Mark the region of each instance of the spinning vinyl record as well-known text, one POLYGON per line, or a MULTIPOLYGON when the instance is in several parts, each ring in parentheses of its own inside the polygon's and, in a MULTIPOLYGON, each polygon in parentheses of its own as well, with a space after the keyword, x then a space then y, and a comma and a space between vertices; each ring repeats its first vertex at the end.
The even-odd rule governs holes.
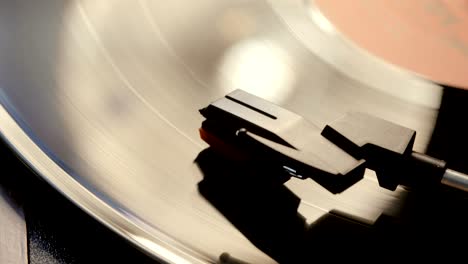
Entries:
MULTIPOLYGON (((0 131, 4 139, 33 170, 71 201, 134 245, 156 259, 172 263, 216 263, 223 252, 248 263, 268 263, 276 261, 252 243, 221 213, 199 193, 198 184, 204 177, 194 162, 198 154, 209 146, 199 138, 198 130, 203 119, 198 110, 235 89, 242 89, 301 115, 320 128, 350 111, 360 111, 381 117, 417 131, 415 150, 424 152, 428 146, 438 114, 443 89, 435 81, 450 77, 430 78, 428 72, 417 73, 415 67, 402 67, 375 52, 364 50, 367 46, 348 38, 345 29, 336 27, 325 14, 332 11, 323 0, 324 13, 314 1, 292 0, 234 1, 205 0, 193 1, 120 0, 106 1, 83 0, 65 1, 54 0, 34 1, 0 1, 0 131)), ((309 224, 334 210, 371 225, 382 215, 398 217, 409 190, 401 188, 391 191, 379 187, 375 174, 368 170, 364 179, 340 194, 332 194, 312 180, 291 179, 285 185, 301 199, 298 211, 309 224)))

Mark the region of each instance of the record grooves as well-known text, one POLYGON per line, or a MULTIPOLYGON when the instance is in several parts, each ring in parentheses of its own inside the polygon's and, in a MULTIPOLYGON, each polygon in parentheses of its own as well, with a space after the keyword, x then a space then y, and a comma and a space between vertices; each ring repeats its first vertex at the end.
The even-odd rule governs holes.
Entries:
MULTIPOLYGON (((52 0, 38 1, 0 1, 0 133, 7 144, 34 172, 75 205, 152 258, 172 263, 207 263, 219 261, 220 256, 230 256, 249 263, 275 263, 278 259, 271 249, 237 228, 246 224, 242 219, 234 219, 209 200, 227 193, 199 191, 198 186, 206 177, 194 161, 209 146, 200 138, 199 131, 203 119, 198 110, 235 89, 242 89, 300 114, 320 128, 350 111, 360 111, 381 117, 417 131, 415 147, 419 152, 434 151, 460 164, 466 163, 444 147, 446 143, 431 139, 435 127, 438 134, 450 134, 463 126, 447 118, 439 119, 439 106, 442 101, 441 113, 449 108, 463 109, 463 102, 457 101, 458 108, 446 102, 449 93, 429 79, 390 64, 358 48, 331 24, 325 28, 310 16, 323 15, 317 7, 303 1, 230 1, 206 0, 195 3, 184 1, 119 0, 109 1, 78 0, 65 2, 52 0)), ((434 201, 428 193, 418 194, 400 187, 394 192, 380 188, 374 174, 368 171, 362 181, 339 195, 334 195, 313 181, 290 180, 284 185, 284 192, 301 200, 292 204, 307 225, 321 226, 323 218, 331 217, 334 224, 344 218, 370 225, 378 225, 385 218, 404 222, 403 234, 415 227, 409 241, 419 242, 424 230, 443 235, 444 227, 456 233, 463 222, 459 208, 467 207, 451 194, 436 190, 439 200, 434 201)), ((275 208, 264 198, 259 206, 263 210, 275 208)), ((448 144, 455 147, 460 140, 452 139, 448 144)))

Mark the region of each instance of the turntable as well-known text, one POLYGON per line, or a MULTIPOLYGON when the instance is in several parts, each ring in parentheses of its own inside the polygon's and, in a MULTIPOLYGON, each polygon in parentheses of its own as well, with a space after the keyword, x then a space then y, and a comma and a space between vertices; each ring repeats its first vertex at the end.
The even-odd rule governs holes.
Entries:
POLYGON ((270 263, 319 258, 364 260, 373 257, 372 252, 377 252, 389 260, 408 254, 419 257, 450 256, 462 248, 455 238, 466 238, 466 192, 443 186, 419 189, 399 185, 389 189, 381 188, 378 176, 368 168, 360 179, 347 188, 331 191, 320 181, 293 177, 284 182, 269 185, 248 176, 276 175, 275 166, 258 166, 235 163, 212 153, 198 131, 204 119, 199 110, 239 89, 303 117, 320 131, 332 122, 351 112, 364 113, 416 131, 412 150, 446 161, 450 169, 466 173, 467 126, 464 121, 467 100, 468 38, 464 29, 468 19, 465 1, 358 1, 354 2, 310 0, 219 1, 205 0, 188 3, 184 1, 121 0, 31 1, 0 1, 0 133, 4 142, 4 166, 15 171, 2 178, 2 220, 0 250, 0 261, 15 263, 163 262, 174 263, 270 263), (213 179, 207 184, 199 184, 207 178, 213 179))

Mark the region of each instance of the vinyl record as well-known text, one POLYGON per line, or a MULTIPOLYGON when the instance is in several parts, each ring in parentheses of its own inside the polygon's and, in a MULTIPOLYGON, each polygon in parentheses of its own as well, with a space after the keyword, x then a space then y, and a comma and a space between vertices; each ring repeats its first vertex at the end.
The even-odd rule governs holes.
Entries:
MULTIPOLYGON (((223 253, 250 263, 276 262, 273 258, 255 246, 222 214, 200 194, 197 185, 204 177, 194 161, 207 145, 199 138, 198 130, 203 119, 198 110, 235 89, 242 89, 280 105, 303 116, 320 127, 353 110, 372 114, 418 131, 414 149, 424 152, 430 139, 438 112, 442 88, 430 80, 386 62, 362 49, 343 36, 312 2, 299 0, 232 1, 208 0, 193 1, 119 0, 29 1, 0 1, 0 130, 3 137, 31 168, 70 200, 133 244, 157 259, 173 263, 195 263, 216 262, 223 253)), ((369 171, 363 180, 341 194, 333 195, 312 180, 292 179, 285 184, 300 199, 299 212, 310 224, 331 211, 338 211, 372 225, 381 215, 398 216, 407 190, 388 191, 379 186, 374 173, 369 171)))

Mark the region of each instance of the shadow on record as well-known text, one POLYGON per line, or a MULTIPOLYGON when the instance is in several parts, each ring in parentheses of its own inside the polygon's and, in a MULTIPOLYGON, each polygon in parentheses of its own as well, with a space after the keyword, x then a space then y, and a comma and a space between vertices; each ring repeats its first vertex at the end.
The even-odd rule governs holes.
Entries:
POLYGON ((205 176, 198 186, 199 192, 218 210, 253 244, 258 248, 280 263, 301 263, 305 260, 328 259, 332 260, 347 259, 361 259, 368 258, 368 250, 378 252, 384 241, 379 237, 379 233, 388 231, 361 223, 336 211, 328 213, 310 225, 306 223, 305 218, 297 212, 300 199, 284 185, 277 181, 271 180, 272 178, 281 179, 281 175, 271 171, 260 171, 258 166, 252 162, 234 162, 220 155, 209 148, 201 152, 195 161, 205 176))
MULTIPOLYGON (((461 242, 468 236, 466 225, 468 221, 468 197, 466 193, 443 186, 430 189, 411 189, 405 197, 402 210, 398 216, 381 215, 372 225, 360 222, 354 217, 332 210, 311 224, 307 224, 304 217, 297 210, 301 199, 283 185, 285 177, 276 171, 269 171, 253 161, 234 161, 216 153, 212 148, 207 148, 200 153, 195 161, 205 177, 198 185, 199 192, 220 212, 256 247, 280 263, 302 263, 325 259, 332 260, 390 260, 395 261, 404 258, 430 259, 436 257, 455 258, 465 249, 461 242)), ((468 124, 463 121, 468 112, 468 91, 451 88, 445 88, 439 115, 427 153, 447 161, 450 166, 461 171, 468 172, 468 124)), ((229 258, 228 253, 221 255, 221 260, 229 258)), ((224 263, 243 263, 239 262, 220 261, 224 263)))

